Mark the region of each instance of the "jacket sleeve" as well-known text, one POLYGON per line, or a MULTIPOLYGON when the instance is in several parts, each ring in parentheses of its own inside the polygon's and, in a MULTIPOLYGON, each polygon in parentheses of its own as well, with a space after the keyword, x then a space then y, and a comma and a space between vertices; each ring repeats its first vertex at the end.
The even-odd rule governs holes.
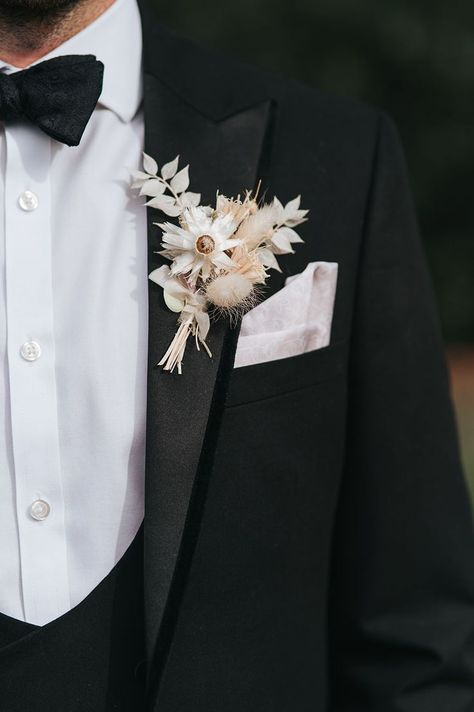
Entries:
POLYGON ((460 462, 447 373, 433 294, 417 229, 402 149, 397 132, 389 118, 380 116, 379 133, 364 236, 361 249, 349 368, 349 406, 346 456, 333 541, 329 632, 331 691, 330 712, 466 712, 474 710, 474 539, 470 506, 460 462))

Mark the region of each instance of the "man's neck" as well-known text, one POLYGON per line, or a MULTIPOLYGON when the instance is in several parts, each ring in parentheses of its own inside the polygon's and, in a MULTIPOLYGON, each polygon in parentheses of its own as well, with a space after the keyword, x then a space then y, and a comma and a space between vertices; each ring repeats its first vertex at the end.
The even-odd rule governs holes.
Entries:
POLYGON ((31 19, 18 19, 14 22, 10 16, 0 10, 0 61, 22 69, 43 57, 89 25, 113 4, 115 0, 82 0, 64 13, 53 17, 44 16, 31 19))

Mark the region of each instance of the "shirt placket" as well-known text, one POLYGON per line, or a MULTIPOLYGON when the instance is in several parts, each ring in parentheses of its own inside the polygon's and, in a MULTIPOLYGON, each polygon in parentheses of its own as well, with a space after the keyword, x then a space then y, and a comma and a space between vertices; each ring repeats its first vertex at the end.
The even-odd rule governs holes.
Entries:
POLYGON ((8 369, 11 403, 12 435, 23 598, 25 620, 39 624, 54 618, 70 607, 61 466, 60 459, 55 368, 54 319, 52 268, 51 203, 50 175, 51 159, 51 140, 30 126, 16 125, 6 128, 5 222, 7 333, 8 369))

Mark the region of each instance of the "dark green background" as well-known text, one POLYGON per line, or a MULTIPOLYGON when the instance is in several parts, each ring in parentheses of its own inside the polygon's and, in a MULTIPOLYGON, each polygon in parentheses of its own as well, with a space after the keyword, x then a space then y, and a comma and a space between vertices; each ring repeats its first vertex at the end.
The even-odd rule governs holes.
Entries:
POLYGON ((217 47, 251 62, 299 79, 323 89, 363 99, 388 110, 398 124, 405 146, 423 235, 438 297, 445 339, 452 343, 474 343, 474 242, 473 238, 474 182, 474 65, 473 0, 273 0, 175 0, 170 4, 153 0, 164 24, 208 46, 217 47))

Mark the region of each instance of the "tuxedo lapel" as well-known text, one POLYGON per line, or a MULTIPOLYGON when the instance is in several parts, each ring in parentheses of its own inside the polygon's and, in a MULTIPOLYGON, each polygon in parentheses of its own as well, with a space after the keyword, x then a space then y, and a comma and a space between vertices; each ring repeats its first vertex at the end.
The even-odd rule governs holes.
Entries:
MULTIPOLYGON (((212 325, 208 341, 212 354, 211 360, 203 350, 199 353, 191 342, 186 352, 182 375, 165 373, 156 365, 166 350, 176 330, 176 314, 165 308, 161 288, 149 281, 149 349, 145 521, 145 598, 147 643, 150 678, 155 688, 168 651, 196 539, 228 381, 232 367, 238 332, 221 319, 212 325)), ((202 193, 203 202, 210 203, 218 189, 229 195, 255 187, 271 103, 265 100, 223 118, 207 116, 193 105, 192 101, 167 85, 153 68, 144 67, 145 150, 162 164, 180 154, 182 165, 191 164, 191 190, 202 193)), ((160 216, 151 210, 148 217, 149 271, 164 263, 156 251, 160 249, 160 229, 153 224, 160 216)))

